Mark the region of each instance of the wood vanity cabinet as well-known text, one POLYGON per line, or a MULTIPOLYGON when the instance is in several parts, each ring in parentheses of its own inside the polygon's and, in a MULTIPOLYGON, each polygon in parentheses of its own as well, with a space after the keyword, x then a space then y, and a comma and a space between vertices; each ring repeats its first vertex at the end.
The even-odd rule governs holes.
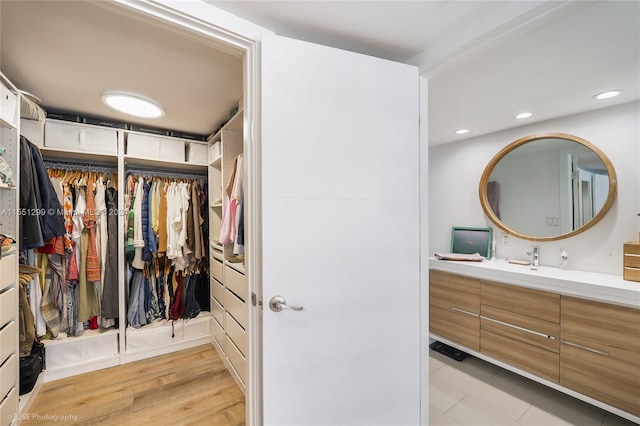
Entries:
POLYGON ((430 270, 429 297, 429 317, 431 333, 476 351, 480 350, 480 284, 479 280, 472 278, 435 270, 430 270))
POLYGON ((481 286, 480 352, 551 381, 558 383, 559 374, 560 298, 558 294, 514 286, 482 281, 481 286))
POLYGON ((566 296, 562 296, 561 311, 560 385, 575 390, 640 417, 640 310, 631 308, 566 296))

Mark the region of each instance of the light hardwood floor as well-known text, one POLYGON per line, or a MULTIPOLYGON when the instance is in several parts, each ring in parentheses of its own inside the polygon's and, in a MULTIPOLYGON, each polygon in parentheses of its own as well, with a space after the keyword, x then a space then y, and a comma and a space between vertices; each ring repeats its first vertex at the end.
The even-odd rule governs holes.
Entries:
POLYGON ((205 425, 245 425, 245 407, 243 394, 226 369, 222 361, 212 346, 204 345, 195 348, 132 363, 45 383, 23 419, 22 425, 53 424, 96 425, 205 425))

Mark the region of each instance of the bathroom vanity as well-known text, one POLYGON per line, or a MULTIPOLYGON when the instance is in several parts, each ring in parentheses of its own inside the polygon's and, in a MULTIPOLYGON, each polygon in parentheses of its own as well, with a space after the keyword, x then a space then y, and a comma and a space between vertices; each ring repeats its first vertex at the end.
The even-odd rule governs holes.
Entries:
POLYGON ((581 271, 568 271, 542 266, 536 270, 498 260, 478 262, 459 262, 430 259, 429 314, 431 337, 495 364, 600 407, 640 424, 640 282, 626 281, 619 276, 581 271))

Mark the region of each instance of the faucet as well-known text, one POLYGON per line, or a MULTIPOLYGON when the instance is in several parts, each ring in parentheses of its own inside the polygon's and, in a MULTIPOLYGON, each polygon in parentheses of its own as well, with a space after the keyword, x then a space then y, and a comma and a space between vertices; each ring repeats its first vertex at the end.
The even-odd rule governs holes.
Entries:
POLYGON ((535 245, 537 246, 532 246, 532 252, 527 252, 527 256, 528 255, 532 256, 532 262, 531 269, 533 270, 537 270, 537 269, 540 265, 539 260, 540 250, 540 246, 535 245))

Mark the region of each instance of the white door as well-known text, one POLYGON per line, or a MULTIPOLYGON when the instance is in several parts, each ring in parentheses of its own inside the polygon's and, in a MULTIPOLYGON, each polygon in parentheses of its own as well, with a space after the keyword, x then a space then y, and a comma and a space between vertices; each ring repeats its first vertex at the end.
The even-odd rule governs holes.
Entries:
POLYGON ((419 74, 415 67, 276 36, 267 36, 262 44, 262 146, 263 332, 263 408, 265 425, 417 425, 420 420, 419 180, 419 74), (305 307, 303 311, 284 310, 276 314, 268 306, 273 296, 284 296, 288 305, 305 307))

